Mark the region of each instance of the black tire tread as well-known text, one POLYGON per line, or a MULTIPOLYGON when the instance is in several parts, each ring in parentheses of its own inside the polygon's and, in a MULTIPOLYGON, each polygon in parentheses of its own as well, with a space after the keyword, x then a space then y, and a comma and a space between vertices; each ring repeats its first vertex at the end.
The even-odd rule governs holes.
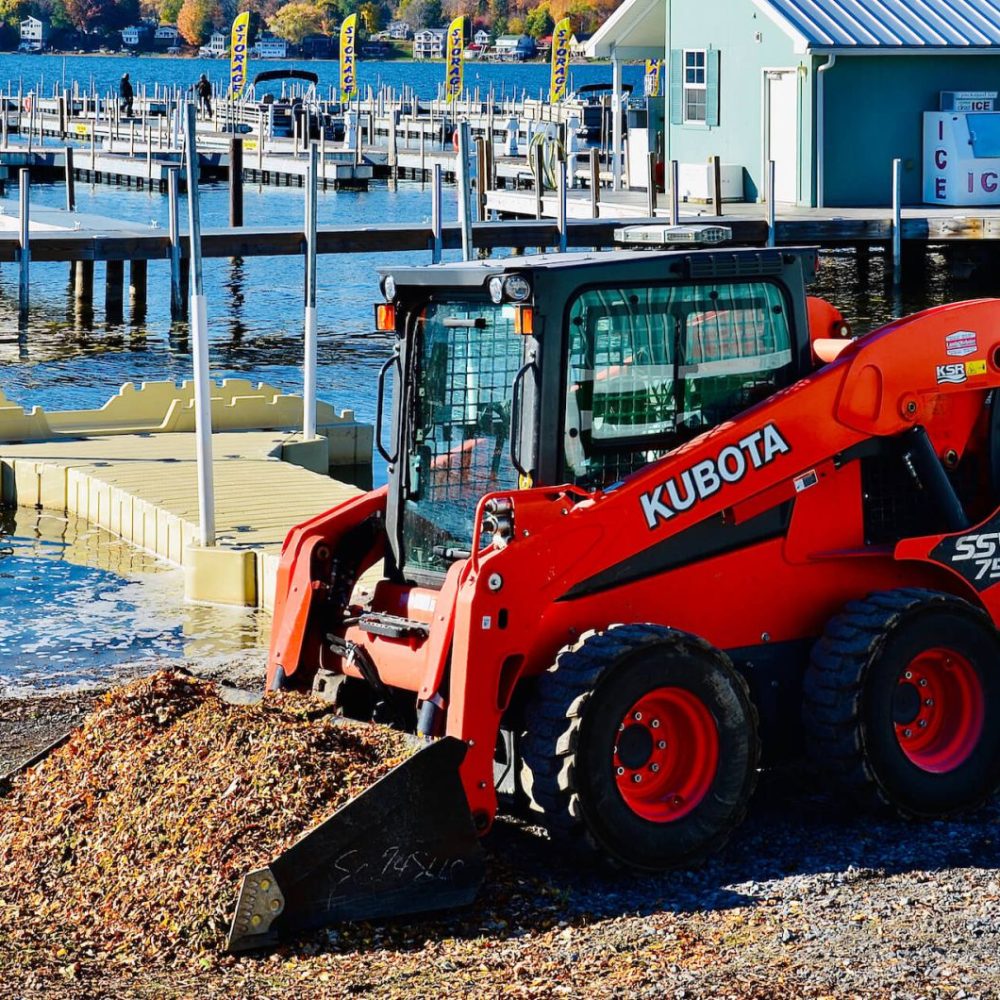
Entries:
POLYGON ((841 613, 831 620, 812 650, 803 690, 803 719, 808 751, 819 767, 833 781, 863 804, 892 810, 906 818, 914 815, 893 799, 882 786, 868 763, 860 719, 862 689, 868 666, 878 654, 893 631, 913 612, 931 605, 953 609, 978 617, 988 626, 991 620, 982 610, 951 594, 918 588, 903 588, 872 593, 867 598, 850 602, 841 613))
MULTIPOLYGON (((523 783, 533 815, 566 848, 589 859, 601 855, 615 865, 619 863, 606 855, 589 833, 582 817, 574 780, 574 755, 584 701, 589 698, 603 675, 617 661, 648 644, 669 642, 680 652, 694 649, 720 659, 739 681, 751 712, 755 738, 753 748, 753 781, 745 800, 752 796, 760 754, 756 708, 750 699, 746 680, 730 663, 728 656, 698 636, 655 624, 610 625, 606 630, 588 632, 558 653, 555 664, 539 678, 535 694, 526 712, 526 733, 522 741, 523 783)), ((697 857, 686 859, 684 865, 696 864, 720 850, 746 816, 746 800, 742 809, 703 848, 697 857)))

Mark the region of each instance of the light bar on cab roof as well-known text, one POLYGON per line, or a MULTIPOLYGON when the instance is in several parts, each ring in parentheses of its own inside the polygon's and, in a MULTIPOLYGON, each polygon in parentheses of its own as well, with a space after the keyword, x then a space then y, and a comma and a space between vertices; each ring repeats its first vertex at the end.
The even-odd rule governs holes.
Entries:
POLYGON ((719 225, 680 225, 652 224, 622 227, 614 230, 615 243, 625 245, 658 246, 682 244, 714 245, 732 240, 732 231, 730 227, 719 225))

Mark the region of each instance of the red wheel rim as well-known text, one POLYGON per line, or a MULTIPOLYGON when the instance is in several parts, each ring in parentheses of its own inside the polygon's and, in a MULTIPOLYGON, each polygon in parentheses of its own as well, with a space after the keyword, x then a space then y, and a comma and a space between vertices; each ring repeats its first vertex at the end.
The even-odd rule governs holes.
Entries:
POLYGON ((915 766, 929 773, 946 773, 956 769, 968 760, 979 741, 983 731, 985 711, 982 685, 977 673, 965 657, 948 648, 934 648, 918 654, 900 674, 894 696, 893 712, 896 738, 904 754, 915 766))
POLYGON ((626 804, 636 815, 653 822, 664 823, 679 820, 695 809, 708 793, 716 775, 719 756, 719 733, 715 720, 703 701, 686 689, 677 687, 659 687, 645 694, 630 707, 621 720, 614 750, 613 766, 618 788, 626 804))

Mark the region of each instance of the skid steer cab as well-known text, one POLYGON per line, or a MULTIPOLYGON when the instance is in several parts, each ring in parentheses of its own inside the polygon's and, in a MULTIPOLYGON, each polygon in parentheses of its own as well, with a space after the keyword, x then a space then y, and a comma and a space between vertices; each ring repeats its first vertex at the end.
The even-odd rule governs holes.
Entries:
POLYGON ((743 817, 760 765, 807 748, 851 791, 915 816, 939 816, 982 803, 1000 782, 1000 643, 993 623, 1000 608, 1000 306, 994 300, 939 307, 851 341, 838 310, 805 294, 818 262, 813 249, 710 249, 560 254, 383 271, 377 324, 396 344, 380 372, 377 441, 389 482, 292 530, 285 544, 278 576, 268 686, 322 692, 347 716, 409 730, 427 746, 296 845, 297 857, 254 875, 232 944, 243 948, 330 918, 406 914, 470 900, 482 875, 478 837, 491 827, 500 800, 528 810, 560 843, 649 872, 693 864, 722 845, 743 817))

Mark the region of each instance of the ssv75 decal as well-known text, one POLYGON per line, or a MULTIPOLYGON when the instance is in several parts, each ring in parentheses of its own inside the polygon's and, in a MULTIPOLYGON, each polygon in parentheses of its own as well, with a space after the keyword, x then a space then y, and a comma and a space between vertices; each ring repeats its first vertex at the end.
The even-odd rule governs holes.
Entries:
POLYGON ((723 447, 715 457, 705 459, 673 476, 639 498, 643 515, 649 529, 653 530, 673 517, 718 492, 724 485, 739 483, 750 470, 759 469, 769 464, 779 455, 790 452, 791 448, 774 423, 769 423, 762 428, 732 444, 723 447))

